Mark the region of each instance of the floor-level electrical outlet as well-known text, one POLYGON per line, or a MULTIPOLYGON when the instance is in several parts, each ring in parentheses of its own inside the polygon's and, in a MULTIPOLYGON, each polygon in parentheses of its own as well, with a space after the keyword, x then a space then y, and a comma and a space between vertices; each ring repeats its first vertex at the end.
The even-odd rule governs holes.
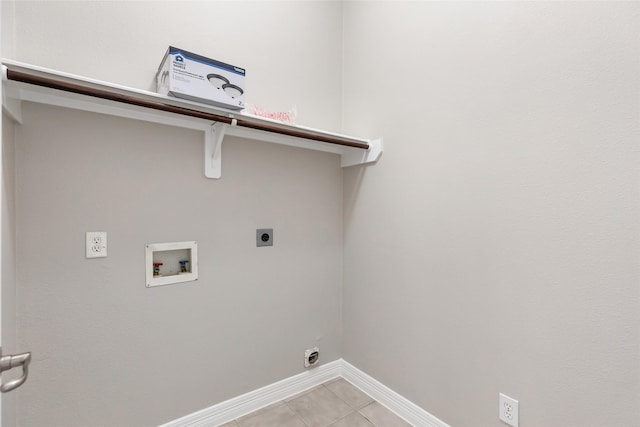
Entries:
POLYGON ((86 232, 86 258, 107 257, 107 232, 86 232))
POLYGON ((499 395, 499 419, 504 422, 514 427, 518 427, 519 423, 519 407, 518 409, 519 402, 501 393, 499 395))
POLYGON ((319 347, 315 347, 311 349, 307 349, 305 352, 304 359, 304 366, 307 368, 311 367, 315 365, 319 362, 319 347))

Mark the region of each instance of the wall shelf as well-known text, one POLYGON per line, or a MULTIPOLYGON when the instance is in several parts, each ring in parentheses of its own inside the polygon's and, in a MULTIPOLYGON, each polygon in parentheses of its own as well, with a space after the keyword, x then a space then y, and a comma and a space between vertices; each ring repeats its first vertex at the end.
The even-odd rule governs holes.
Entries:
POLYGON ((217 179, 221 177, 221 149, 224 136, 229 135, 337 154, 341 156, 342 167, 376 162, 382 154, 383 148, 382 138, 373 140, 352 137, 301 126, 291 125, 230 110, 215 107, 74 75, 14 61, 2 59, 3 104, 4 111, 16 122, 22 123, 21 104, 25 101, 64 107, 198 130, 204 132, 205 152, 205 177, 217 179))

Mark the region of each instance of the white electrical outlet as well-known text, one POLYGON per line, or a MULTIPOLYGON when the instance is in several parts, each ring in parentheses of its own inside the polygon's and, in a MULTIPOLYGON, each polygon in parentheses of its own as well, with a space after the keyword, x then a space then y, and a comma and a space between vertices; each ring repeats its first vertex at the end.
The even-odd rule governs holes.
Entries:
POLYGON ((319 359, 319 347, 315 347, 310 349, 305 350, 304 359, 304 364, 305 368, 313 367, 314 366, 318 363, 319 359))
POLYGON ((504 422, 514 427, 518 427, 519 421, 519 407, 518 409, 519 402, 501 393, 499 395, 499 419, 504 422))
POLYGON ((86 258, 107 257, 107 232, 86 232, 86 258))

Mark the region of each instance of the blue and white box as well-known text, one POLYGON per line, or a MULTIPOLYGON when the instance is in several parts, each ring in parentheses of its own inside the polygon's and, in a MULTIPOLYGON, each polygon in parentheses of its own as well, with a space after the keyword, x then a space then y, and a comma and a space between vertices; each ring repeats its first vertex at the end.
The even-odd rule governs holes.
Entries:
POLYGON ((244 68, 231 65, 177 48, 170 45, 161 63, 156 76, 156 91, 161 94, 208 104, 229 109, 240 110, 244 108, 245 72, 244 68))

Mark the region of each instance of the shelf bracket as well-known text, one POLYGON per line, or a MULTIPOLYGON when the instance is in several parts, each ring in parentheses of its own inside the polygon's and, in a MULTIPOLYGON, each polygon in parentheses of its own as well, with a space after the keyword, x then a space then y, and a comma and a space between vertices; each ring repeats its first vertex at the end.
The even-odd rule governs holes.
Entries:
POLYGON ((213 179, 221 179, 221 157, 222 143, 224 138, 227 125, 226 124, 215 122, 209 129, 205 130, 205 166, 205 177, 213 179))
MULTIPOLYGON (((9 88, 3 87, 2 96, 2 108, 4 112, 8 114, 11 119, 20 124, 22 124, 22 115, 21 102, 16 93, 9 88)), ((4 65, 2 65, 2 82, 7 81, 7 76, 8 68, 4 65)))
POLYGON ((22 115, 22 102, 15 97, 10 96, 6 92, 8 91, 4 90, 2 95, 3 97, 2 104, 2 108, 5 113, 14 121, 19 124, 23 124, 22 115))
POLYGON ((381 156, 383 151, 383 138, 379 138, 374 140, 369 141, 369 149, 367 150, 350 149, 345 151, 342 155, 341 160, 341 166, 345 167, 364 164, 373 163, 377 162, 381 156))

